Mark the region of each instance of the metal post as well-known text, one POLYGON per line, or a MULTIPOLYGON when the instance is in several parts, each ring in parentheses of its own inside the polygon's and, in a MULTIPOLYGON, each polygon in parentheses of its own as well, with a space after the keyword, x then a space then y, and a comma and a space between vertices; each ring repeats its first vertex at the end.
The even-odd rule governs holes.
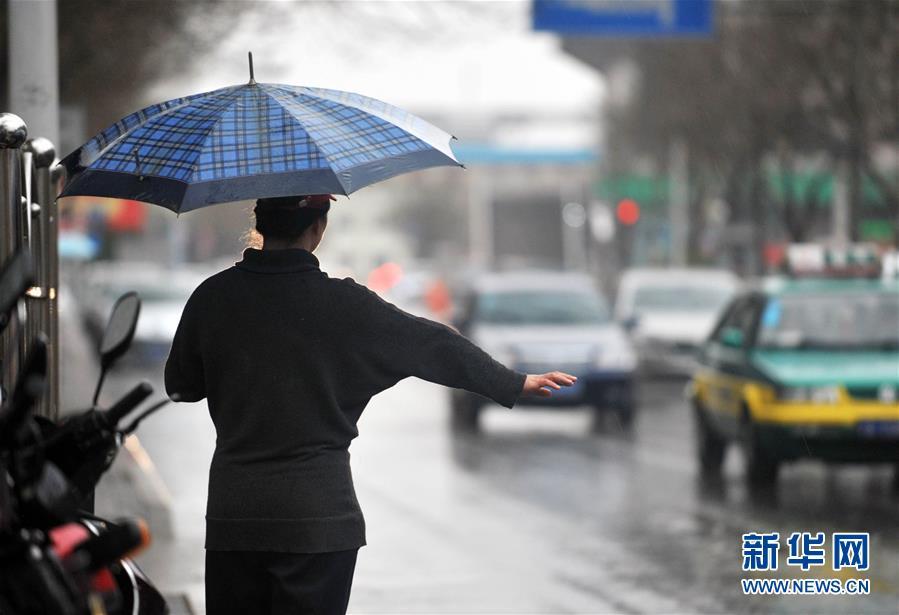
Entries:
POLYGON ((481 168, 469 170, 468 185, 468 233, 470 262, 478 269, 489 269, 493 265, 494 255, 493 242, 494 238, 493 201, 491 178, 487 177, 485 169, 481 168))
POLYGON ((48 337, 49 341, 48 350, 48 378, 49 417, 55 420, 59 418, 60 404, 60 345, 58 302, 59 278, 59 222, 56 183, 53 179, 53 174, 48 172, 46 183, 47 202, 45 207, 49 209, 47 239, 49 323, 48 337))
POLYGON ((48 394, 41 399, 38 408, 40 414, 54 419, 58 416, 59 382, 58 363, 59 359, 58 342, 58 316, 56 310, 56 295, 58 283, 58 232, 56 218, 55 193, 52 186, 51 169, 55 159, 55 148, 50 140, 42 137, 35 137, 26 142, 23 151, 30 153, 34 167, 35 202, 29 210, 33 217, 31 248, 36 268, 36 285, 29 294, 26 304, 28 311, 27 331, 31 340, 40 331, 48 337, 48 394))
POLYGON ((838 164, 834 179, 834 184, 831 217, 831 238, 834 244, 844 246, 851 240, 851 219, 850 212, 851 208, 849 188, 849 180, 850 170, 847 160, 840 160, 838 164))
MULTIPOLYGON (((33 287, 28 290, 20 306, 24 309, 19 312, 20 319, 24 314, 24 322, 19 322, 20 332, 18 339, 19 357, 23 358, 27 355, 30 342, 41 329, 38 327, 37 308, 33 303, 32 297, 37 287, 33 287)), ((27 187, 30 180, 28 170, 31 164, 31 156, 23 151, 21 159, 26 185, 25 194, 20 197, 20 204, 18 210, 20 228, 23 228, 22 249, 28 251, 33 254, 30 247, 30 206, 31 202, 28 197, 30 191, 27 187)))
POLYGON ((587 250, 585 228, 587 217, 586 209, 580 201, 583 194, 579 188, 564 184, 559 189, 560 198, 561 236, 563 252, 562 256, 564 268, 568 270, 587 270, 587 250))
POLYGON ((689 216, 688 207, 689 196, 688 161, 688 151, 686 143, 683 139, 675 139, 671 144, 669 152, 669 214, 670 236, 670 261, 672 266, 686 266, 688 259, 689 216))
MULTIPOLYGON (((35 259, 35 246, 41 243, 40 233, 36 227, 37 220, 32 221, 33 215, 32 208, 37 206, 34 202, 34 177, 33 154, 29 147, 29 140, 21 149, 22 182, 23 180, 21 203, 19 210, 20 226, 23 232, 23 246, 35 259)), ((23 298, 25 314, 23 326, 23 333, 19 338, 20 354, 23 357, 27 355, 29 343, 44 329, 40 322, 40 305, 39 298, 41 286, 37 276, 39 270, 35 266, 35 285, 27 291, 27 296, 23 298)))
POLYGON ((187 253, 189 240, 188 231, 188 226, 184 224, 185 219, 179 219, 174 216, 167 216, 167 233, 169 253, 169 260, 168 265, 173 269, 183 266, 187 259, 187 253))
MULTIPOLYGON (((20 180, 21 174, 20 149, 27 136, 27 128, 22 118, 10 113, 1 113, 0 118, 0 262, 5 262, 21 247, 22 231, 20 224, 21 193, 20 180)), ((2 365, 0 384, 5 392, 9 392, 15 381, 21 360, 18 344, 19 330, 18 315, 14 312, 0 339, 0 358, 2 365)))

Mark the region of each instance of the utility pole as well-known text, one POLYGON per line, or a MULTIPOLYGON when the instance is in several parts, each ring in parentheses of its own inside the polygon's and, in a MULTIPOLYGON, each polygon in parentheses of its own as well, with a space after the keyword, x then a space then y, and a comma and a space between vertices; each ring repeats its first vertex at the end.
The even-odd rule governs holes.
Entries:
POLYGON ((9 82, 10 110, 24 119, 30 134, 45 137, 55 144, 59 144, 59 96, 57 10, 56 0, 8 0, 9 29, 9 82))

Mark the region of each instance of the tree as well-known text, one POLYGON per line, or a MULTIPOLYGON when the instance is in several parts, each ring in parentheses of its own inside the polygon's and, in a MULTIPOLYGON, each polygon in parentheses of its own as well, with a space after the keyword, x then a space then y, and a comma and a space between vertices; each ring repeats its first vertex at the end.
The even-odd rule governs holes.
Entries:
MULTIPOLYGON (((222 36, 252 3, 234 1, 196 0, 191 2, 147 0, 58 0, 60 104, 82 107, 86 113, 86 129, 92 134, 143 104, 142 96, 154 80, 181 69, 222 36)), ((0 0, 0 61, 7 66, 8 0, 0 0)), ((6 99, 7 80, 3 77, 0 87, 0 98, 6 99)))
POLYGON ((888 0, 832 0, 812 3, 798 0, 718 1, 715 37, 693 40, 566 40, 565 47, 581 58, 602 58, 596 64, 606 70, 618 62, 631 62, 639 75, 639 86, 628 103, 608 110, 609 172, 631 167, 635 158, 649 158, 662 170, 668 145, 676 137, 689 143, 694 196, 713 193, 726 195, 736 218, 751 221, 756 230, 755 247, 760 248, 769 218, 779 219, 782 231, 793 241, 807 237, 807 215, 815 210, 826 192, 820 182, 807 182, 801 194, 795 186, 774 195, 769 177, 771 172, 787 178, 813 162, 819 167, 805 170, 828 174, 848 167, 851 221, 858 222, 865 213, 865 177, 873 184, 894 219, 899 217, 899 170, 878 168, 873 159, 875 147, 899 141, 899 61, 896 48, 899 31, 899 3, 888 0))

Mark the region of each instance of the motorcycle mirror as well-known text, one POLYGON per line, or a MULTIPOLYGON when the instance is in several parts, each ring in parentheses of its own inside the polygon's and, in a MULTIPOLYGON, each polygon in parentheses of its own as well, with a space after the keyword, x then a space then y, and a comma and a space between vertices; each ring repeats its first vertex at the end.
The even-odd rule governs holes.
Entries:
POLYGON ((10 313, 17 303, 19 299, 34 283, 34 267, 32 258, 26 250, 20 250, 5 262, 0 272, 0 331, 8 324, 10 313))
POLYGON ((140 311, 141 302, 137 292, 130 292, 123 295, 116 301, 100 344, 101 372, 93 400, 93 405, 97 404, 100 392, 106 373, 113 363, 127 351, 133 339, 140 311))

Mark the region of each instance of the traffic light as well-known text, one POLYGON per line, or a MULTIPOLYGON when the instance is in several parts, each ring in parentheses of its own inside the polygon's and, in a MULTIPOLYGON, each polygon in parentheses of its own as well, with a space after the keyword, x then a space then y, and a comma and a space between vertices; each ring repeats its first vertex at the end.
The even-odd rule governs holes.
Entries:
POLYGON ((627 198, 619 201, 616 207, 616 217, 619 223, 626 226, 631 226, 637 223, 640 217, 640 208, 638 203, 632 199, 627 198))

